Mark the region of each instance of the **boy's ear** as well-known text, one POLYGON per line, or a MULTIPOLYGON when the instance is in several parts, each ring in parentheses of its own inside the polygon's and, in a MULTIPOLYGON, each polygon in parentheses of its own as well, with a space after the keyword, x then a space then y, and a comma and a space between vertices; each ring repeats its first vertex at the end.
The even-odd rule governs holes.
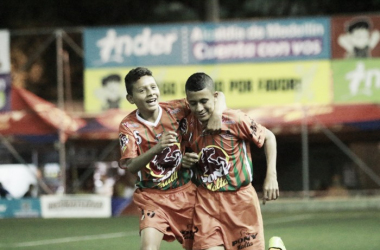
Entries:
POLYGON ((127 99, 129 103, 134 104, 133 96, 132 96, 128 94, 126 95, 126 99, 127 99))

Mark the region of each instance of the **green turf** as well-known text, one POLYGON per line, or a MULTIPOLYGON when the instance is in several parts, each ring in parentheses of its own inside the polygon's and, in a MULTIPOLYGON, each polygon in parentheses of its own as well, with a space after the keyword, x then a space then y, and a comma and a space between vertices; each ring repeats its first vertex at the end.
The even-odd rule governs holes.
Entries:
MULTIPOLYGON (((51 250, 49 249, 78 250, 96 249, 116 250, 139 249, 139 237, 137 232, 138 224, 138 217, 120 217, 119 218, 97 219, 0 219, 0 249, 51 250)), ((271 236, 281 236, 288 250, 307 250, 311 249, 338 250, 378 249, 380 245, 380 211, 356 211, 354 212, 329 212, 307 213, 286 213, 282 214, 264 213, 265 235, 267 243, 271 236)), ((163 242, 160 249, 167 250, 182 249, 177 242, 169 243, 163 242)))

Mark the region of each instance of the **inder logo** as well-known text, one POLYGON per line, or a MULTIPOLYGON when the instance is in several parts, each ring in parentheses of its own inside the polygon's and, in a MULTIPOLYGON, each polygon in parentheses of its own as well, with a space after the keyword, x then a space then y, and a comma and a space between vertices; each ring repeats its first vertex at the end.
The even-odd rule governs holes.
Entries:
POLYGON ((167 55, 171 54, 174 42, 178 41, 178 37, 175 32, 169 33, 152 33, 151 28, 143 28, 139 34, 133 36, 125 34, 121 35, 118 35, 115 29, 109 29, 106 34, 106 36, 97 41, 96 44, 100 51, 99 54, 101 61, 103 64, 111 62, 115 62, 120 63, 124 62, 125 58, 134 56, 138 57, 143 56, 154 56, 167 55))

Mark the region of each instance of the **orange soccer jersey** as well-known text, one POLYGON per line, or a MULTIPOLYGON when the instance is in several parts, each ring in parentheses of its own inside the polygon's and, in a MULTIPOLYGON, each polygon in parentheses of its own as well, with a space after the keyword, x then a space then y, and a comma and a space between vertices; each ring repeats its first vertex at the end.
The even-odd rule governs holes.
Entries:
POLYGON ((228 110, 223 113, 221 134, 215 135, 207 134, 198 119, 192 114, 183 120, 180 127, 184 137, 184 144, 199 155, 196 172, 198 186, 195 206, 194 225, 195 230, 193 249, 205 249, 222 244, 226 250, 264 250, 265 244, 263 230, 263 225, 258 198, 256 192, 251 184, 253 172, 249 142, 255 143, 258 147, 262 147, 265 141, 266 129, 239 110, 228 110))
POLYGON ((237 110, 228 110, 223 113, 222 120, 222 129, 220 134, 216 135, 207 135, 203 130, 202 125, 195 116, 191 114, 181 122, 181 130, 184 135, 185 144, 194 152, 199 153, 199 158, 197 170, 197 178, 201 185, 211 191, 236 191, 241 187, 252 183, 252 174, 253 170, 251 158, 250 146, 249 142, 255 143, 258 147, 262 147, 265 139, 265 127, 257 123, 241 111, 237 110))
MULTIPOLYGON (((127 115, 121 122, 119 128, 119 136, 121 155, 121 159, 132 158, 137 157, 156 145, 163 132, 168 131, 177 131, 181 119, 191 112, 185 99, 181 99, 168 102, 160 102, 159 116, 155 123, 150 122, 145 120, 139 116, 139 111, 136 110, 127 115)), ((151 188, 163 190, 167 190, 181 186, 190 181, 191 171, 180 168, 182 154, 180 146, 181 138, 181 134, 179 133, 178 143, 171 147, 165 148, 160 154, 156 155, 148 165, 138 172, 139 180, 136 185, 140 188, 151 188)))

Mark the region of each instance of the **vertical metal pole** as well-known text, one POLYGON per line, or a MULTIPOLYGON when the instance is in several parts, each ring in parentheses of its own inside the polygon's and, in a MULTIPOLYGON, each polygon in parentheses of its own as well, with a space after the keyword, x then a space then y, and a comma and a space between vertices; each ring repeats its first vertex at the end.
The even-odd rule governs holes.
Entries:
POLYGON ((205 3, 205 21, 210 22, 219 22, 219 14, 220 10, 219 5, 219 0, 206 0, 205 3))
POLYGON ((303 111, 302 130, 302 169, 303 189, 303 195, 306 200, 310 197, 309 190, 310 192, 309 177, 309 152, 308 137, 307 116, 307 108, 303 107, 303 111))
POLYGON ((65 102, 66 110, 68 110, 68 108, 72 111, 73 111, 72 92, 70 74, 70 61, 68 52, 66 50, 64 51, 63 52, 63 64, 64 76, 65 90, 66 104, 65 102))
MULTIPOLYGON (((63 69, 63 49, 62 34, 63 34, 62 30, 56 30, 56 36, 57 70, 57 80, 58 108, 64 112, 64 92, 63 69)), ((63 128, 63 122, 62 120, 59 129, 59 160, 61 175, 61 183, 62 193, 66 193, 66 157, 65 140, 65 136, 63 128)))

